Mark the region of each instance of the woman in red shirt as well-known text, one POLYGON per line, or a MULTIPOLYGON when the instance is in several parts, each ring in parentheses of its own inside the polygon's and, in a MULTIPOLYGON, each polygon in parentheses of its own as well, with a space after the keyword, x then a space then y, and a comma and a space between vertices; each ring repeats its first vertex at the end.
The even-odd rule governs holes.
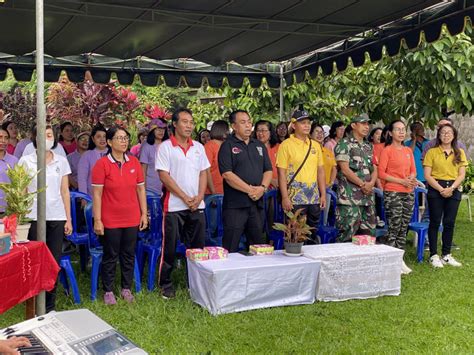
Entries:
POLYGON ((107 130, 106 137, 109 148, 108 154, 97 161, 92 171, 93 204, 94 220, 94 232, 101 237, 104 253, 102 261, 102 279, 104 291, 104 302, 108 305, 117 304, 113 291, 117 259, 120 259, 121 273, 121 296, 129 303, 135 300, 130 290, 132 285, 135 256, 135 248, 138 231, 146 228, 148 224, 145 187, 143 173, 138 158, 126 154, 129 145, 130 135, 125 129, 118 127, 113 127, 107 130))
MULTIPOLYGON (((417 183, 416 176, 416 167, 412 150, 404 145, 404 141, 406 136, 406 126, 401 120, 397 120, 390 123, 388 127, 388 135, 385 144, 385 148, 381 151, 378 169, 379 178, 384 181, 384 202, 388 225, 388 230, 387 237, 388 245, 401 249, 405 249, 407 228, 413 212, 414 202, 414 189, 417 183)), ((402 268, 402 273, 407 274, 412 271, 403 261, 402 268)))

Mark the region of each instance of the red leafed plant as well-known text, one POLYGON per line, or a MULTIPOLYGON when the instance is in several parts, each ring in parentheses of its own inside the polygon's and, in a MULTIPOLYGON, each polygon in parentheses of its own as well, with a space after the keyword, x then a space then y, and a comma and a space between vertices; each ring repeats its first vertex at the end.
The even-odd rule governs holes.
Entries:
POLYGON ((6 93, 0 93, 0 107, 4 112, 4 120, 9 120, 14 121, 20 132, 24 134, 30 131, 36 120, 36 96, 20 86, 14 86, 6 93))
POLYGON ((117 125, 125 126, 132 121, 135 111, 139 108, 140 104, 137 95, 129 89, 121 87, 116 87, 116 82, 111 82, 107 84, 97 84, 92 81, 87 79, 83 82, 78 84, 70 82, 65 76, 59 82, 51 85, 47 96, 48 112, 54 121, 69 121, 80 127, 91 127, 100 122, 106 126, 117 125))
POLYGON ((157 119, 159 118, 167 120, 171 119, 171 113, 157 105, 153 105, 147 104, 144 111, 143 115, 149 119, 150 120, 157 119))

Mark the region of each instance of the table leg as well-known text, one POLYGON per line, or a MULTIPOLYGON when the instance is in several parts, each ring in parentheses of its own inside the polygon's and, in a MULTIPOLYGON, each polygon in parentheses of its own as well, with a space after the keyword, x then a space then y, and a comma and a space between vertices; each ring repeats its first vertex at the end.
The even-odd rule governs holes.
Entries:
POLYGON ((27 320, 35 317, 35 304, 36 302, 35 297, 31 297, 25 301, 25 319, 27 320))

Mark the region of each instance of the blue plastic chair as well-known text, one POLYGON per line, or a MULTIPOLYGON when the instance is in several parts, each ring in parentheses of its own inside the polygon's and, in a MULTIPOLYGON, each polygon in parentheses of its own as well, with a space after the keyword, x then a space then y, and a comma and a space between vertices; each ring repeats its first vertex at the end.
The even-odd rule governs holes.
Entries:
POLYGON ((150 190, 146 190, 147 206, 150 218, 149 222, 150 222, 149 226, 146 230, 138 232, 138 236, 136 248, 137 256, 140 268, 142 275, 143 267, 143 260, 140 259, 144 256, 142 249, 142 245, 146 242, 148 242, 149 238, 154 237, 156 233, 161 233, 161 215, 159 217, 152 213, 151 214, 151 209, 153 206, 154 201, 158 201, 158 205, 161 199, 159 194, 155 192, 150 190), (157 220, 158 217, 160 220, 157 220))
POLYGON ((72 290, 73 299, 75 304, 81 304, 81 299, 80 294, 77 282, 70 258, 70 255, 63 255, 60 260, 59 267, 60 265, 59 280, 61 284, 62 284, 66 294, 70 296, 70 291, 72 290))
POLYGON ((320 216, 318 229, 317 233, 321 240, 321 244, 334 243, 338 235, 338 231, 335 225, 335 213, 337 201, 337 196, 335 192, 328 188, 326 191, 327 195, 329 195, 331 206, 330 204, 331 218, 327 218, 327 224, 324 223, 325 217, 325 211, 321 211, 321 215, 320 216))
MULTIPOLYGON (((93 221, 92 204, 93 203, 89 202, 86 207, 84 211, 88 233, 89 239, 88 237, 89 252, 91 256, 92 260, 91 281, 91 295, 90 297, 91 301, 95 301, 97 294, 99 275, 103 254, 103 249, 94 231, 93 226, 93 221)), ((141 278, 137 259, 135 256, 134 273, 135 289, 137 293, 141 291, 141 278)))
POLYGON ((268 216, 268 210, 269 204, 268 200, 271 199, 273 206, 273 223, 284 223, 284 214, 283 209, 281 205, 278 201, 278 189, 271 189, 266 192, 263 197, 264 209, 264 226, 269 240, 273 241, 274 249, 279 250, 283 249, 284 245, 284 233, 281 231, 274 230, 273 226, 269 225, 268 216))
POLYGON ((66 237, 70 241, 77 246, 79 246, 81 271, 85 271, 87 264, 89 255, 87 246, 88 244, 88 232, 80 231, 80 226, 78 226, 77 215, 77 206, 78 202, 82 199, 88 202, 92 202, 91 197, 87 194, 75 191, 70 191, 70 199, 72 226, 72 234, 66 237))
POLYGON ((223 194, 215 194, 209 196, 205 199, 206 205, 205 209, 206 227, 206 244, 213 246, 217 246, 222 247, 223 229, 222 212, 223 194), (211 230, 211 226, 216 225, 216 230, 211 230), (216 235, 213 234, 216 233, 216 235))
POLYGON ((375 194, 381 201, 381 213, 378 217, 384 222, 384 226, 382 227, 376 227, 375 233, 376 238, 379 238, 386 235, 388 232, 388 224, 385 211, 384 202, 384 197, 383 192, 382 190, 378 188, 374 188, 373 190, 375 194))
POLYGON ((150 224, 149 229, 145 237, 137 245, 137 256, 140 273, 142 276, 143 274, 145 263, 145 257, 148 256, 148 268, 147 287, 150 291, 154 289, 156 272, 158 260, 162 250, 162 215, 161 204, 159 195, 153 193, 147 190, 147 204, 150 215, 150 224))
POLYGON ((414 231, 417 235, 417 261, 422 263, 424 256, 424 247, 427 234, 429 226, 429 222, 420 222, 420 216, 419 209, 420 205, 419 196, 421 192, 425 196, 427 193, 427 189, 419 187, 416 187, 414 192, 415 194, 415 199, 413 215, 408 227, 409 230, 414 231))

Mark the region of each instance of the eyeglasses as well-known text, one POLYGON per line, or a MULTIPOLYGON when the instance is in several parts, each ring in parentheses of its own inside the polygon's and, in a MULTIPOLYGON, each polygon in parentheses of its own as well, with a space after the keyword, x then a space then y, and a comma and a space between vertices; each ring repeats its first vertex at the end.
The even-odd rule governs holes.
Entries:
POLYGON ((259 129, 255 131, 258 133, 265 133, 270 131, 267 129, 259 129))
POLYGON ((394 133, 395 132, 399 132, 402 133, 406 132, 406 128, 393 128, 394 133))
POLYGON ((124 142, 128 142, 130 140, 128 136, 115 136, 117 137, 113 137, 113 139, 119 141, 124 142))
POLYGON ((440 132, 440 136, 453 136, 453 132, 448 131, 446 132, 440 132))

